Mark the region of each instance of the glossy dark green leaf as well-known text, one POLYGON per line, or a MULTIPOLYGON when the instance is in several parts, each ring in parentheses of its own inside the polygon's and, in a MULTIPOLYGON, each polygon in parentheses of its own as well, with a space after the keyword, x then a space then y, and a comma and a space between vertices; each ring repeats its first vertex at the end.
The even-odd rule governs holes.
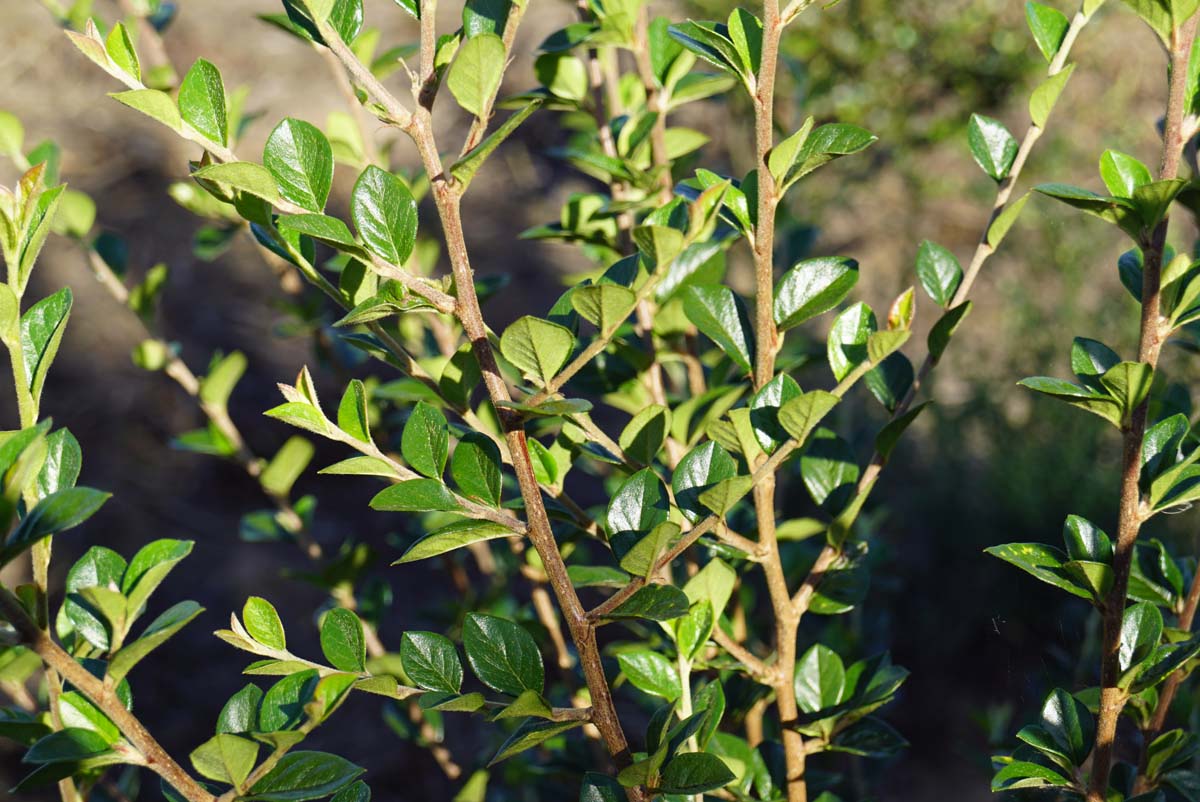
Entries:
POLYGON ((1122 620, 1118 654, 1118 666, 1124 672, 1144 662, 1159 645, 1163 630, 1163 617, 1157 606, 1146 601, 1129 606, 1125 611, 1122 620))
POLYGON ((456 694, 460 692, 463 679, 463 669, 453 643, 439 633, 411 631, 405 633, 401 641, 400 656, 404 671, 412 682, 425 689, 456 694))
POLYGON ((1113 548, 1109 536, 1089 521, 1077 515, 1069 515, 1064 523, 1063 537, 1067 552, 1072 560, 1085 560, 1104 563, 1112 562, 1113 548))
POLYGON ((360 673, 365 671, 366 657, 366 647, 362 623, 357 614, 344 608, 338 607, 330 610, 323 618, 320 629, 320 641, 322 652, 333 667, 346 672, 360 673))
POLYGON ((797 663, 795 678, 797 702, 801 709, 809 713, 821 711, 839 704, 844 698, 846 680, 844 663, 839 655, 828 647, 818 643, 809 648, 797 663))
POLYGON ((685 516, 694 523, 706 515, 706 510, 700 503, 698 496, 718 483, 736 475, 737 463, 720 444, 711 440, 703 443, 688 452, 679 462, 672 476, 672 489, 677 503, 685 516))
POLYGON ((469 38, 485 33, 495 34, 499 36, 503 34, 511 5, 511 0, 470 0, 463 6, 462 17, 463 30, 465 37, 469 38))
POLYGON ((800 261, 784 274, 775 288, 774 307, 774 319, 780 330, 786 330, 832 309, 845 298, 858 281, 859 267, 855 260, 843 257, 821 257, 800 261))
POLYGON ((290 674, 279 680, 264 694, 259 710, 259 726, 263 732, 274 732, 293 729, 304 719, 304 707, 311 701, 320 677, 315 668, 290 674))
POLYGON ((756 392, 749 401, 750 421, 756 440, 766 454, 770 454, 782 443, 791 436, 781 419, 781 409, 790 402, 801 397, 802 392, 798 384, 787 373, 781 373, 756 392))
POLYGON ((21 521, 0 552, 0 564, 6 563, 29 546, 45 537, 66 531, 86 521, 108 500, 110 494, 84 487, 75 487, 58 491, 43 498, 21 521))
POLYGON ((373 165, 367 167, 356 181, 351 196, 351 218, 366 247, 376 255, 393 265, 404 266, 412 252, 418 225, 417 205, 407 185, 394 175, 373 165))
POLYGON ((581 721, 552 721, 536 718, 530 718, 521 724, 518 729, 504 742, 488 764, 493 765, 508 758, 534 747, 553 737, 582 725, 581 721))
POLYGON ((544 688, 544 671, 542 659, 536 643, 526 630, 513 622, 494 616, 472 613, 467 616, 463 629, 463 641, 469 663, 476 676, 489 687, 501 693, 517 696, 528 689, 540 694, 544 688))
POLYGON ((1067 555, 1053 547, 1038 543, 1011 543, 985 549, 985 552, 1016 566, 1042 581, 1060 588, 1072 594, 1089 600, 1093 600, 1093 594, 1086 588, 1081 586, 1067 575, 1063 565, 1067 562, 1067 555))
POLYGON ((70 288, 65 287, 27 308, 20 320, 20 340, 27 380, 35 403, 40 399, 47 375, 57 353, 71 312, 73 297, 70 288))
POLYGON ((331 146, 321 131, 309 123, 289 118, 279 123, 269 136, 263 153, 263 163, 274 178, 280 194, 286 200, 314 212, 321 212, 329 195, 333 174, 333 156, 331 146))
POLYGON ((662 771, 659 788, 663 793, 693 795, 718 789, 733 781, 735 776, 722 759, 714 755, 702 752, 690 752, 677 755, 666 764, 662 771))
POLYGON ((849 307, 836 318, 829 332, 827 344, 827 357, 835 378, 841 382, 854 368, 868 358, 867 344, 871 334, 878 330, 875 315, 869 306, 860 302, 849 307))
POLYGON ((40 740, 27 751, 22 759, 24 763, 41 764, 50 764, 79 761, 108 752, 111 747, 107 740, 100 734, 92 730, 79 728, 68 728, 51 733, 40 740))
POLYGON ((684 288, 682 293, 685 315, 700 331, 712 340, 745 372, 751 372, 755 351, 753 329, 744 305, 731 289, 723 286, 708 286, 694 285, 684 288))
POLYGON ((1016 157, 1018 149, 1018 142, 1002 123, 994 119, 977 114, 972 114, 968 128, 968 142, 973 158, 983 171, 998 182, 1007 177, 1016 157))
POLYGON ((688 612, 689 602, 683 591, 672 585, 651 584, 640 588, 629 598, 605 617, 611 619, 632 619, 637 618, 655 621, 666 621, 679 618, 688 612))
POLYGON ((952 252, 937 244, 927 240, 921 244, 917 254, 916 267, 918 278, 924 290, 939 306, 948 307, 963 277, 963 271, 957 259, 952 252))
POLYGON ((841 511, 855 493, 859 470, 853 451, 845 441, 828 429, 818 428, 810 437, 800 460, 801 474, 806 487, 814 500, 834 514, 841 511))
POLYGON ((252 732, 258 730, 259 708, 263 698, 263 692, 257 685, 249 684, 231 696, 222 709, 217 722, 216 729, 217 733, 229 733, 240 734, 252 732))
POLYGON ((451 474, 462 495, 497 508, 501 500, 502 478, 501 469, 502 461, 499 449, 491 438, 475 431, 464 436, 456 447, 450 463, 451 474))
POLYGON ((412 410, 403 430, 401 444, 401 452, 406 462, 419 473, 432 479, 439 479, 444 471, 448 456, 448 424, 444 414, 437 408, 425 402, 419 402, 412 410))
POLYGON ((283 756, 271 771, 255 783, 244 798, 258 802, 303 802, 328 796, 354 781, 364 770, 341 757, 327 753, 306 751, 293 751, 283 756))
POLYGON ((1080 701, 1064 690, 1056 689, 1047 696, 1041 711, 1041 725, 1072 760, 1076 766, 1083 764, 1090 752, 1094 741, 1095 728, 1093 716, 1080 701))
POLYGON ((667 494, 662 482, 652 470, 648 468, 642 470, 627 478, 612 496, 607 511, 606 520, 610 538, 615 538, 619 533, 630 532, 647 533, 667 520, 669 509, 667 494))

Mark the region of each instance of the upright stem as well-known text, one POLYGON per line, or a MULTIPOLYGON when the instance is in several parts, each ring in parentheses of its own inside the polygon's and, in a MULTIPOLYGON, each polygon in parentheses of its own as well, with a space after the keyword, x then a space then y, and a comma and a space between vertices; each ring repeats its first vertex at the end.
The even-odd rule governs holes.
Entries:
MULTIPOLYGON (((440 219, 458 294, 458 315, 480 367, 489 396, 500 417, 526 510, 529 537, 540 558, 578 653, 593 708, 592 720, 618 767, 623 768, 631 763, 631 752, 616 711, 608 681, 603 668, 594 625, 589 619, 569 577, 551 527, 534 470, 521 417, 503 408, 502 403, 511 401, 509 390, 501 374, 490 343, 476 292, 461 219, 460 193, 445 173, 433 134, 431 113, 422 106, 416 111, 413 124, 407 130, 416 144, 427 173, 440 219)), ((631 802, 642 802, 646 798, 642 788, 631 788, 626 791, 631 802)))
MULTIPOLYGON (((1120 637, 1134 547, 1145 514, 1138 485, 1140 474, 1142 445, 1147 425, 1148 401, 1144 401, 1134 411, 1123 435, 1122 468, 1117 545, 1113 562, 1114 584, 1104 601, 1100 707, 1092 769, 1088 792, 1088 802, 1104 802, 1112 763, 1117 722, 1129 695, 1118 686, 1120 637)), ((1177 177, 1182 151, 1188 62, 1196 34, 1197 16, 1172 33, 1170 45, 1169 86, 1159 179, 1168 180, 1177 177)), ((1165 333, 1160 314, 1160 294, 1163 256, 1169 220, 1165 218, 1156 228, 1144 248, 1141 325, 1139 339, 1138 360, 1155 369, 1165 333)))
MULTIPOLYGON (((774 378, 776 354, 779 348, 778 333, 773 314, 775 219, 779 198, 778 189, 768 166, 768 157, 774 141, 774 99, 779 43, 783 27, 778 0, 764 0, 761 62, 755 85, 755 152, 758 181, 758 203, 754 242, 756 359, 754 375, 755 388, 760 389, 774 378)), ((794 684, 796 641, 799 619, 788 588, 777 543, 775 509, 776 475, 772 472, 754 487, 753 497, 758 525, 759 544, 763 552, 763 567, 775 617, 776 665, 773 684, 781 727, 787 774, 787 797, 790 802, 807 802, 805 771, 806 757, 802 736, 793 728, 798 712, 794 684)))

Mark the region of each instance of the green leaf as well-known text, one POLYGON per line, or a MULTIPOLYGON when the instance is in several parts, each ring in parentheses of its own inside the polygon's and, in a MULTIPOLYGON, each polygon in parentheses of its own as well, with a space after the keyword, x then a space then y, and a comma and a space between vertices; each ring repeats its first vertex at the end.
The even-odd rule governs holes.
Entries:
POLYGON ((320 629, 320 643, 323 654, 333 667, 345 672, 360 673, 365 672, 366 650, 362 622, 354 612, 340 607, 334 607, 323 617, 320 629))
POLYGON ((462 16, 463 30, 466 37, 470 38, 483 34, 503 35, 510 8, 511 0, 469 0, 463 7, 462 16))
POLYGON ((242 612, 242 621, 247 632, 258 642, 274 649, 281 650, 286 650, 286 638, 283 624, 275 608, 269 601, 257 596, 250 596, 245 603, 242 612))
POLYGON ((1159 645, 1163 631, 1163 619, 1157 605, 1147 602, 1142 602, 1130 606, 1124 612, 1122 620, 1118 654, 1118 664, 1121 672, 1126 672, 1144 662, 1159 645))
POLYGON ((820 167, 838 158, 863 151, 877 140, 877 136, 862 128, 848 124, 827 124, 818 127, 806 138, 797 155, 795 161, 784 178, 783 186, 785 190, 798 180, 820 167))
POLYGON ((654 460, 667 438, 670 428, 671 415, 668 407, 657 405, 650 405, 637 414, 626 426, 620 435, 619 444, 627 456, 639 463, 649 465, 654 460))
POLYGON ((779 423, 788 434, 799 443, 803 443, 820 422, 841 401, 837 395, 821 390, 812 390, 786 402, 779 408, 778 417, 779 423))
POLYGON ((65 287, 31 306, 22 316, 20 322, 20 338, 22 356, 31 394, 36 405, 40 399, 48 372, 57 354, 72 309, 73 297, 71 290, 65 287))
POLYGON ((355 183, 350 200, 351 218, 367 249, 391 264, 404 266, 412 252, 418 225, 417 205, 407 185, 393 174, 372 165, 366 168, 355 183))
POLYGON ((25 133, 23 125, 15 115, 6 111, 0 111, 0 153, 10 158, 19 155, 23 155, 23 148, 25 133))
POLYGON ((183 120, 175 103, 167 93, 156 89, 137 89, 108 94, 111 98, 165 125, 172 130, 177 132, 182 129, 183 120))
POLYGON ((216 729, 217 733, 231 733, 240 734, 258 730, 259 707, 263 699, 263 692, 257 685, 248 684, 241 690, 231 696, 222 709, 217 722, 216 729))
POLYGON ((21 762, 36 764, 52 764, 78 761, 104 754, 110 750, 110 744, 101 734, 92 730, 79 728, 67 728, 52 733, 41 739, 28 750, 21 762))
MULTIPOLYGON (((60 695, 58 703, 59 714, 63 728, 77 728, 90 730, 102 735, 111 745, 121 740, 121 733, 114 723, 89 700, 77 691, 69 691, 60 695)), ((5 719, 0 712, 0 734, 9 735, 5 730, 5 719)))
POLYGON ((1064 522, 1063 537, 1068 554, 1072 560, 1084 560, 1105 563, 1111 562, 1113 555, 1113 546, 1108 535, 1086 519, 1076 515, 1069 515, 1064 522))
POLYGON ((202 182, 212 183, 259 198, 271 204, 277 204, 280 199, 280 194, 274 178, 269 170, 261 165, 250 162, 230 162, 203 167, 191 175, 202 182))
POLYGON ((1195 0, 1124 0, 1125 4, 1129 7, 1155 31, 1165 44, 1169 44, 1173 31, 1178 28, 1195 13, 1197 6, 1195 0))
POLYGON ((493 152, 535 111, 543 105, 544 101, 540 98, 536 98, 514 114, 509 116, 501 125, 474 148, 450 167, 450 174, 465 192, 476 174, 493 152))
POLYGON ((520 318, 504 330, 499 341, 502 356, 526 376, 536 379, 544 386, 561 370, 570 356, 575 344, 574 335, 566 327, 528 315, 520 318))
POLYGON ((692 605, 705 600, 712 606, 714 619, 719 619, 723 613, 732 593, 737 580, 737 574, 731 566, 719 558, 713 558, 698 572, 689 579, 683 589, 692 605))
POLYGON ((1016 200, 1009 203, 995 218, 988 231, 987 238, 988 244, 994 249, 998 248, 1020 215, 1029 199, 1029 192, 1016 200))
POLYGON ((858 280, 859 266, 855 260, 844 257, 822 257, 799 261, 781 278, 775 288, 774 307, 774 319, 780 330, 784 331, 832 309, 843 300, 858 280))
MULTIPOLYGON (((701 600, 687 609, 684 615, 677 617, 674 626, 674 635, 679 653, 688 661, 694 660, 700 650, 707 642, 716 624, 711 603, 707 600, 701 600)), ((713 684, 719 688, 719 682, 713 684)))
POLYGON ((1064 568, 1067 555, 1053 547, 1038 543, 1010 543, 985 549, 985 552, 1018 567, 1042 581, 1060 588, 1073 595, 1093 601, 1093 593, 1087 588, 1081 586, 1067 574, 1064 568))
POLYGON ((458 501, 444 483, 435 479, 412 479, 398 483, 381 491, 370 502, 371 508, 380 511, 403 512, 454 511, 460 509, 458 501))
POLYGON ((824 428, 818 428, 809 438, 800 460, 800 470, 805 485, 813 499, 832 514, 836 514, 846 507, 855 494, 859 471, 853 451, 847 443, 833 432, 824 428))
POLYGON ((569 721, 561 722, 534 718, 530 718, 525 721, 502 745, 488 765, 493 765, 526 750, 534 747, 553 737, 583 724, 581 721, 569 721))
POLYGON ((1029 109, 1031 120, 1034 126, 1041 128, 1045 128, 1046 123, 1062 92, 1074 71, 1076 64, 1070 64, 1054 75, 1048 78, 1034 90, 1030 98, 1029 109))
POLYGON ((275 496, 285 497, 292 491, 292 487, 313 458, 313 444, 301 437, 289 437, 271 459, 258 478, 264 490, 275 496))
POLYGON ((982 170, 996 181, 1001 181, 1007 177, 1016 157, 1018 149, 1018 142, 1002 123, 994 119, 977 114, 972 114, 968 129, 968 142, 973 157, 982 170))
POLYGON ((960 264, 954 254, 945 248, 926 239, 921 245, 918 251, 916 263, 916 271, 922 287, 926 292, 939 306, 948 307, 958 288, 963 277, 963 271, 960 264))
POLYGON ((604 617, 611 619, 631 619, 638 618, 656 621, 668 621, 687 614, 689 606, 688 598, 680 589, 672 585, 650 584, 640 588, 628 599, 604 617))
POLYGON ((610 540, 625 532, 647 533, 668 519, 669 505, 665 487, 653 470, 646 468, 625 479, 610 499, 606 519, 610 540))
POLYGON ((573 308, 584 318, 595 325, 600 332, 605 333, 613 331, 632 313, 636 304, 636 294, 631 290, 618 284, 604 283, 593 285, 576 287, 570 294, 570 301, 573 308))
POLYGON ((201 402, 222 408, 226 406, 234 388, 245 372, 247 365, 246 357, 240 352, 234 351, 223 357, 210 368, 207 375, 200 382, 199 395, 201 402))
POLYGON ((172 606, 151 622, 137 640, 122 647, 112 659, 108 667, 108 678, 114 682, 120 682, 132 668, 152 651, 174 635, 204 610, 194 601, 183 601, 172 606))
POLYGON ((846 674, 844 664, 840 656, 827 646, 818 643, 811 646, 800 659, 796 666, 795 685, 797 704, 805 713, 815 713, 835 706, 843 700, 846 690, 846 674))
POLYGON ((1090 753, 1095 735, 1094 719, 1084 704, 1064 690, 1056 689, 1047 696, 1041 711, 1041 725, 1076 766, 1082 765, 1090 753))
POLYGON ((1121 424, 1126 425, 1134 411, 1148 396, 1153 379, 1153 369, 1149 364, 1125 361, 1111 368, 1100 377, 1100 381, 1106 391, 1118 404, 1122 412, 1121 424))
POLYGON ((584 776, 579 798, 579 802, 623 802, 627 798, 626 793, 622 786, 610 776, 593 772, 586 772, 584 776))
POLYGON ((1092 389, 1055 378, 1043 377, 1033 377, 1019 381, 1019 385, 1096 414, 1118 427, 1122 426, 1122 417, 1119 402, 1092 389))
POLYGON ((228 144, 228 131, 225 89, 220 72, 213 64, 203 59, 198 59, 191 67, 180 85, 178 97, 179 111, 183 120, 204 137, 223 146, 228 144))
POLYGON ((192 752, 189 757, 193 766, 199 774, 209 779, 233 785, 240 788, 253 769, 258 757, 259 747, 256 742, 231 734, 217 734, 192 752))
POLYGON ((91 604, 81 593, 90 588, 118 588, 127 567, 124 558, 107 547, 93 546, 68 570, 65 586, 66 594, 62 610, 63 614, 76 634, 100 651, 109 649, 111 632, 102 610, 91 604))
POLYGON ((500 85, 507 55, 504 44, 500 37, 491 33, 484 33, 465 40, 460 47, 446 79, 447 86, 457 102, 464 109, 477 117, 482 117, 500 85))
POLYGON ((877 330, 876 320, 873 312, 869 306, 861 302, 851 306, 842 312, 835 320, 828 335, 827 354, 830 366, 836 379, 841 382, 856 366, 868 359, 867 346, 870 335, 877 330))
POLYGON ((341 757, 327 753, 307 751, 295 751, 284 755, 270 772, 252 786, 244 799, 259 802, 303 802, 328 796, 354 781, 364 770, 341 757))
POLYGON ((1110 194, 1119 198, 1132 198, 1138 188, 1153 183, 1153 177, 1147 167, 1134 157, 1114 150, 1106 150, 1102 155, 1100 162, 1100 174, 1110 194))
POLYGON ((478 432, 472 432, 462 437, 455 449, 450 465, 451 475, 463 495, 493 507, 499 507, 501 501, 502 483, 501 465, 502 461, 500 450, 491 438, 478 432))
POLYGON ((718 789, 734 781, 736 777, 723 760, 715 755, 702 752, 687 752, 676 756, 665 765, 661 775, 659 789, 662 793, 692 795, 718 789))
POLYGON ((409 631, 404 634, 401 642, 400 657, 405 673, 413 683, 424 689, 456 694, 460 692, 463 679, 463 669, 455 648, 450 640, 437 633, 409 631))
POLYGON ((753 329, 743 303, 729 287, 708 285, 692 285, 684 288, 682 292, 684 310, 689 321, 714 342, 745 372, 751 372, 755 349, 753 329))
POLYGON ((394 564, 405 564, 438 556, 474 543, 495 539, 518 536, 517 534, 501 524, 486 521, 464 520, 447 525, 416 540, 394 564))
POLYGON ((127 75, 138 81, 141 79, 141 70, 138 57, 132 40, 123 22, 117 22, 110 31, 105 42, 105 49, 112 62, 127 75))
POLYGON ((280 195, 286 200, 314 212, 321 212, 329 195, 333 176, 333 156, 331 146, 321 131, 311 124, 297 119, 286 118, 277 125, 268 138, 263 155, 263 163, 274 179, 280 195))
POLYGON ((304 708, 312 699, 319 677, 316 669, 299 670, 284 677, 268 689, 262 700, 259 713, 259 726, 263 732, 275 732, 292 729, 300 723, 304 716, 304 708))
POLYGON ((401 444, 401 452, 406 462, 417 472, 432 479, 439 479, 444 471, 448 456, 448 424, 444 415, 440 410, 425 402, 418 402, 411 412, 403 430, 401 444))
POLYGON ((664 698, 672 702, 678 699, 682 692, 679 674, 675 667, 664 656, 646 649, 618 653, 617 658, 622 672, 632 685, 645 693, 664 698))
POLYGON ((536 643, 526 630, 511 621, 489 615, 469 613, 463 625, 463 641, 469 664, 480 680, 493 690, 516 697, 528 689, 540 694, 544 688, 544 670, 541 656, 536 643))
POLYGON ((1062 45, 1069 27, 1069 21, 1063 13, 1053 7, 1036 2, 1027 2, 1025 6, 1027 22, 1039 49, 1047 61, 1052 61, 1062 45))
POLYGON ((686 518, 693 523, 705 516, 706 512, 699 500, 700 495, 718 483, 736 475, 737 463, 720 444, 714 441, 706 441, 688 452, 679 462, 672 476, 672 489, 677 503, 686 518))
POLYGON ((84 487, 76 487, 58 491, 43 498, 21 521, 17 528, 9 537, 0 553, 0 565, 8 562, 29 546, 45 537, 66 531, 86 521, 108 500, 110 494, 84 487))
POLYGON ((302 214, 287 215, 277 218, 276 223, 281 231, 288 231, 310 237, 335 249, 357 256, 363 255, 348 227, 340 219, 323 214, 306 213, 302 214))

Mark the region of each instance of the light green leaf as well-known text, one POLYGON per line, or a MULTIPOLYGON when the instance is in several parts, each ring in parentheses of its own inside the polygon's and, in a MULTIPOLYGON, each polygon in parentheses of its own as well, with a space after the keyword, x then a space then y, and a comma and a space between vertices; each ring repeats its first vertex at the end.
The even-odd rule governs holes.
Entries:
POLYGON ((477 117, 482 117, 500 85, 507 55, 502 39, 491 33, 484 33, 468 39, 460 47, 446 80, 450 92, 461 107, 477 117))

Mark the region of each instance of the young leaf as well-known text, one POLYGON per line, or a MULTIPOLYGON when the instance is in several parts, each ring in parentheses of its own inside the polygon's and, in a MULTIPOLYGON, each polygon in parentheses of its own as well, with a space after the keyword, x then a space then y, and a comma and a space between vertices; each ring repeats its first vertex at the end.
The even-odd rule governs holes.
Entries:
POLYGON ((1072 64, 1048 78, 1039 86, 1032 93, 1029 105, 1030 114, 1033 125, 1043 129, 1062 92, 1074 71, 1076 65, 1072 64))
POLYGON ((228 128, 225 90, 220 72, 213 64, 203 59, 198 59, 191 67, 180 85, 178 99, 181 118, 204 137, 223 146, 228 144, 228 128))
POLYGON ((260 597, 250 596, 244 604, 242 615, 243 624, 246 630, 255 640, 264 645, 274 649, 282 650, 286 649, 286 638, 283 624, 274 606, 268 601, 260 597))
POLYGON ((417 512, 442 511, 454 511, 460 509, 460 505, 450 490, 438 479, 411 479, 396 484, 381 491, 373 497, 370 503, 371 508, 380 511, 417 512))
POLYGON ((483 33, 468 39, 462 44, 451 66, 446 80, 448 89, 461 107, 477 117, 481 117, 498 89, 503 75, 506 52, 504 44, 500 37, 492 33, 483 33))
POLYGON ((1132 198, 1136 190, 1153 182, 1153 177, 1148 168, 1141 162, 1133 157, 1115 150, 1106 150, 1102 155, 1100 162, 1100 174, 1110 194, 1118 198, 1132 198))
POLYGON ((218 734, 193 751, 189 756, 192 764, 198 773, 206 778, 240 787, 253 769, 258 757, 259 747, 254 741, 231 734, 218 734))

